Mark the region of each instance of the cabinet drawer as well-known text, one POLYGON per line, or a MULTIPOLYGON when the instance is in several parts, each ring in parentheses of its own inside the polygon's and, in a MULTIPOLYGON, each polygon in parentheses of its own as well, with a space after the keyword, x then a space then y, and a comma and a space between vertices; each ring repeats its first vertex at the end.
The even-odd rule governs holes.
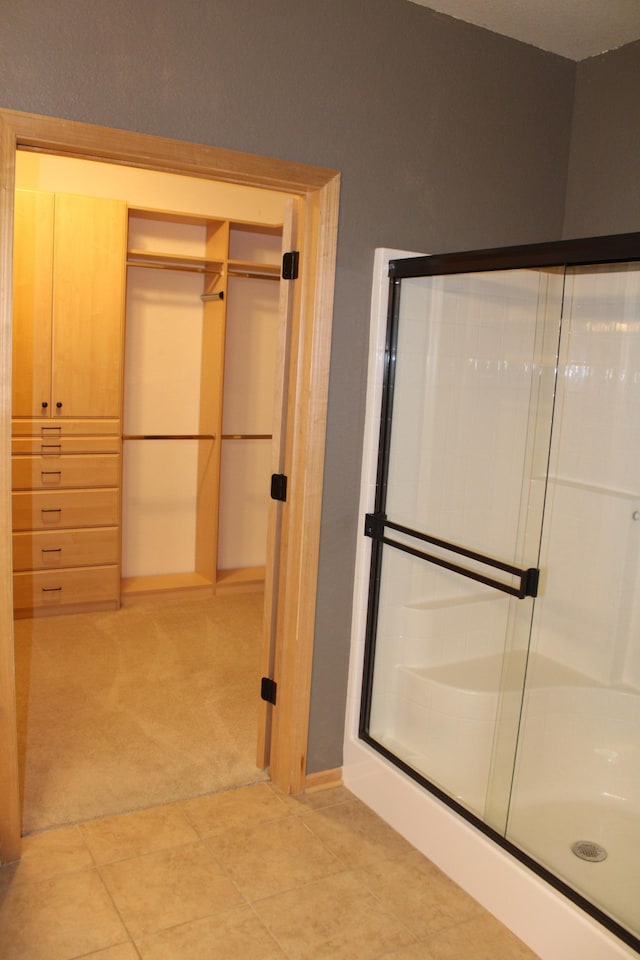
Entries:
POLYGON ((12 498, 14 531, 39 530, 118 525, 120 509, 120 496, 118 488, 105 490, 14 492, 12 498))
POLYGON ((52 570, 66 567, 93 566, 119 563, 119 542, 118 529, 106 527, 94 529, 59 530, 17 533, 13 535, 13 563, 14 571, 52 570))
POLYGON ((118 566, 114 565, 31 573, 17 573, 13 575, 14 606, 16 610, 33 609, 83 603, 99 603, 109 601, 119 601, 120 576, 118 566))
POLYGON ((69 419, 44 417, 36 419, 16 418, 12 419, 12 434, 16 437, 23 437, 32 436, 50 440, 70 436, 93 436, 112 435, 119 436, 121 432, 119 419, 115 418, 93 419, 69 419))
POLYGON ((120 437, 113 435, 91 437, 30 437, 12 437, 12 455, 38 455, 48 459, 71 454, 119 454, 121 446, 120 437))
POLYGON ((89 487, 118 486, 120 479, 120 458, 116 455, 74 455, 66 457, 17 456, 12 458, 12 485, 15 490, 34 489, 38 490, 89 487))

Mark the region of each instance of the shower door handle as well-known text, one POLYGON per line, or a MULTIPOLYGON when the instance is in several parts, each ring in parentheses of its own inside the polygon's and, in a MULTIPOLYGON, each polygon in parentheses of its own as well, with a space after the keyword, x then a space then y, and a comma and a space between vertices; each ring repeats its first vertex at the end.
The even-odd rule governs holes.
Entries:
POLYGON ((518 567, 458 545, 406 527, 388 520, 383 514, 366 514, 365 519, 365 535, 407 553, 518 598, 537 597, 539 584, 539 569, 518 567), (385 536, 385 529, 394 531, 496 569, 519 578, 519 584, 515 586, 441 557, 385 536))

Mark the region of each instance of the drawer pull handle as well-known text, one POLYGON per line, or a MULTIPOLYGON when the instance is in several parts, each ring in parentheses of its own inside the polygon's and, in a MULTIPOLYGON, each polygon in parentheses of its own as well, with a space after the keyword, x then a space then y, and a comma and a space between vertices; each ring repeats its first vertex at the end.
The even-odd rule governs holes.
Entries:
POLYGON ((56 436, 61 436, 61 426, 41 426, 41 437, 56 436))
POLYGON ((43 554, 52 553, 60 553, 62 552, 62 548, 41 548, 41 550, 43 554))
POLYGON ((59 480, 61 478, 62 470, 50 470, 44 471, 44 469, 41 473, 41 478, 43 483, 51 482, 51 479, 55 477, 59 480))
POLYGON ((61 514, 61 508, 41 508, 41 513, 43 514, 56 513, 61 514))
POLYGON ((60 454, 62 446, 61 443, 41 443, 41 456, 54 456, 60 454))
POLYGON ((62 586, 59 586, 55 587, 43 587, 41 588, 43 593, 45 592, 49 593, 50 592, 61 592, 62 590, 62 586))

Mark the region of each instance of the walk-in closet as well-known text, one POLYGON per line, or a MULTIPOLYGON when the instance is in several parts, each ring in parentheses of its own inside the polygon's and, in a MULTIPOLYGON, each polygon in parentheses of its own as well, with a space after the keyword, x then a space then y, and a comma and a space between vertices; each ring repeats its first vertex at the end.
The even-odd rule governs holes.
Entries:
POLYGON ((14 258, 13 524, 16 649, 26 831, 264 778, 255 758, 272 441, 279 428, 276 407, 283 235, 291 200, 283 193, 53 155, 18 152, 14 258), (135 764, 145 770, 144 743, 152 745, 146 784, 158 774, 158 795, 127 794, 126 780, 136 780, 135 764), (216 761, 215 739, 242 729, 244 741, 231 744, 228 763, 216 761), (93 799, 86 809, 60 800, 73 792, 76 773, 93 799), (210 771, 201 777, 187 764, 190 753, 203 759, 210 771), (46 810, 48 788, 57 791, 49 820, 46 810), (159 770, 173 767, 170 783, 160 784, 159 770), (140 733, 134 749, 127 746, 127 730, 140 733), (194 740, 212 744, 189 749, 190 725, 194 740))

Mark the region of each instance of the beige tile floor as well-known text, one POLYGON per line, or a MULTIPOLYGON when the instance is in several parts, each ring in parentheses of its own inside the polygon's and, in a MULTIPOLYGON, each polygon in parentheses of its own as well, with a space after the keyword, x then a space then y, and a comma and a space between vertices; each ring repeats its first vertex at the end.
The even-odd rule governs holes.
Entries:
POLYGON ((0 868, 0 958, 10 960, 246 960, 536 960, 532 952, 342 786, 297 798, 286 797, 266 782, 245 787, 44 832, 25 838, 22 862, 0 868))

